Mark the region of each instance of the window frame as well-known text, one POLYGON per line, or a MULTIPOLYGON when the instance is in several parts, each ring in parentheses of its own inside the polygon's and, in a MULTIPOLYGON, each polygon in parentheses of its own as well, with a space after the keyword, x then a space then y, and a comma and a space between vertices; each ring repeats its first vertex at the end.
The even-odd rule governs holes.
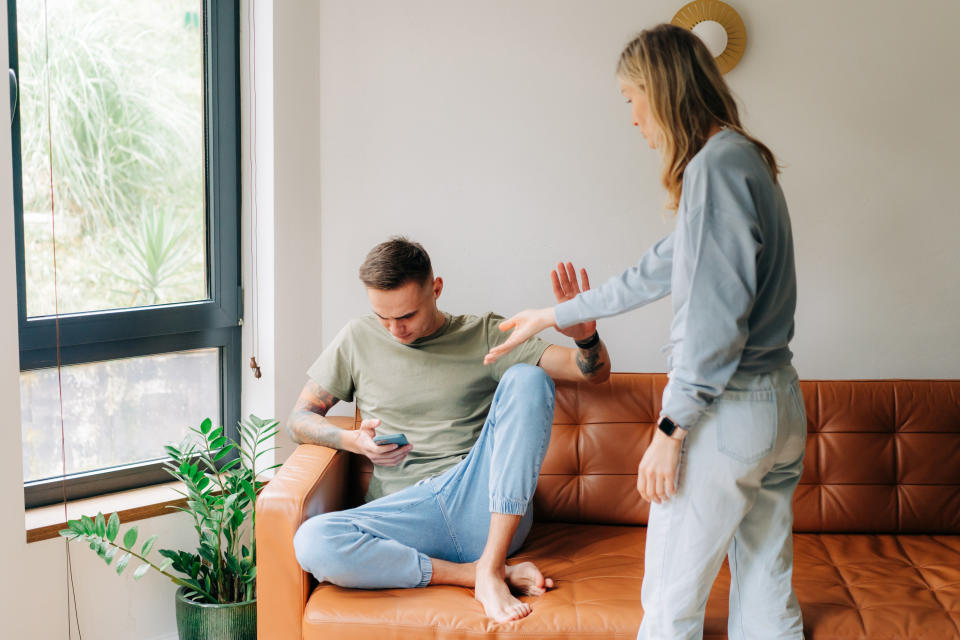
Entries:
MULTIPOLYGON (((61 314, 59 320, 61 365, 69 365, 214 347, 219 349, 220 424, 224 425, 226 434, 237 439, 240 414, 242 296, 240 248, 240 214, 241 210, 239 0, 203 0, 204 58, 204 91, 205 199, 208 300, 126 309, 61 314)), ((55 316, 26 317, 26 296, 20 126, 20 106, 18 98, 12 121, 12 137, 18 317, 21 372, 57 366, 55 316)), ((27 508, 59 502, 64 498, 77 499, 170 481, 160 462, 151 461, 68 475, 64 483, 60 477, 23 483, 27 508)), ((7 0, 10 67, 19 78, 17 43, 16 0, 7 0)))

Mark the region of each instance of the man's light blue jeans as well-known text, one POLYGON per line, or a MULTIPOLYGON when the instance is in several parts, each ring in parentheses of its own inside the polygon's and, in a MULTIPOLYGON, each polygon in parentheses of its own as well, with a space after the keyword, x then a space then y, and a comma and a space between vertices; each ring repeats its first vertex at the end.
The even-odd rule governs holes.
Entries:
POLYGON ((431 557, 459 563, 477 561, 486 543, 491 512, 523 516, 508 552, 513 553, 523 544, 532 524, 531 502, 550 437, 554 400, 554 383, 541 368, 523 364, 509 368, 498 385, 485 425, 469 454, 446 472, 354 509, 315 516, 302 524, 294 538, 295 553, 301 566, 319 580, 351 588, 399 588, 427 586, 432 576, 431 557))
POLYGON ((689 432, 684 444, 677 495, 661 505, 652 504, 648 521, 642 599, 644 614, 637 640, 702 639, 706 600, 725 556, 729 558, 731 577, 728 628, 729 640, 803 640, 801 613, 792 585, 792 497, 801 475, 806 439, 806 417, 795 369, 789 365, 766 375, 735 374, 720 397, 708 409, 703 419, 689 432))

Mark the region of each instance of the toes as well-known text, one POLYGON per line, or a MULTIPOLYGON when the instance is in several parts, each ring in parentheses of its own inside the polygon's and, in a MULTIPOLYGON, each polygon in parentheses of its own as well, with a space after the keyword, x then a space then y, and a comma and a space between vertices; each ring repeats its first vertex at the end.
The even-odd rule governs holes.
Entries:
POLYGON ((554 587, 556 585, 555 584, 554 580, 550 578, 546 578, 544 582, 545 587, 549 589, 554 587))

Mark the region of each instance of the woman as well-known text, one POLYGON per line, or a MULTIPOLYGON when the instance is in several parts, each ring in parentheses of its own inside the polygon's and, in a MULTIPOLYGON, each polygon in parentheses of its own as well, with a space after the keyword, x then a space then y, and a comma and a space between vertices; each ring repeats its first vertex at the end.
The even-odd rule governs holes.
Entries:
MULTIPOLYGON (((500 326, 513 332, 509 340, 486 356, 490 362, 539 331, 622 313, 672 293, 671 353, 658 428, 639 465, 637 487, 642 498, 651 501, 642 592, 644 616, 637 638, 701 638, 706 600, 724 557, 728 555, 732 578, 728 627, 729 638, 802 638, 801 614, 792 586, 792 497, 801 474, 806 432, 804 409, 788 343, 793 336, 796 289, 791 227, 773 152, 743 130, 734 100, 707 48, 689 31, 667 24, 642 32, 623 50, 616 70, 622 92, 630 104, 633 123, 662 158, 661 180, 668 194, 667 207, 676 212, 676 230, 655 244, 635 266, 599 287, 551 308, 523 311, 500 326)), ((575 271, 569 263, 554 272, 554 285, 569 293, 580 292, 575 271)))

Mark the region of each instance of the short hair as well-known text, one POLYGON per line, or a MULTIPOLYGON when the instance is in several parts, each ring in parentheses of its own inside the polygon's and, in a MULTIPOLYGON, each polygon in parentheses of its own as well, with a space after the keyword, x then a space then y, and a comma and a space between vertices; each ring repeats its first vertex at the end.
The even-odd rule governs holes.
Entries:
POLYGON ((413 280, 421 285, 426 284, 433 272, 430 258, 423 246, 402 236, 395 236, 371 249, 359 269, 359 277, 366 287, 379 290, 392 290, 400 287, 413 280))

